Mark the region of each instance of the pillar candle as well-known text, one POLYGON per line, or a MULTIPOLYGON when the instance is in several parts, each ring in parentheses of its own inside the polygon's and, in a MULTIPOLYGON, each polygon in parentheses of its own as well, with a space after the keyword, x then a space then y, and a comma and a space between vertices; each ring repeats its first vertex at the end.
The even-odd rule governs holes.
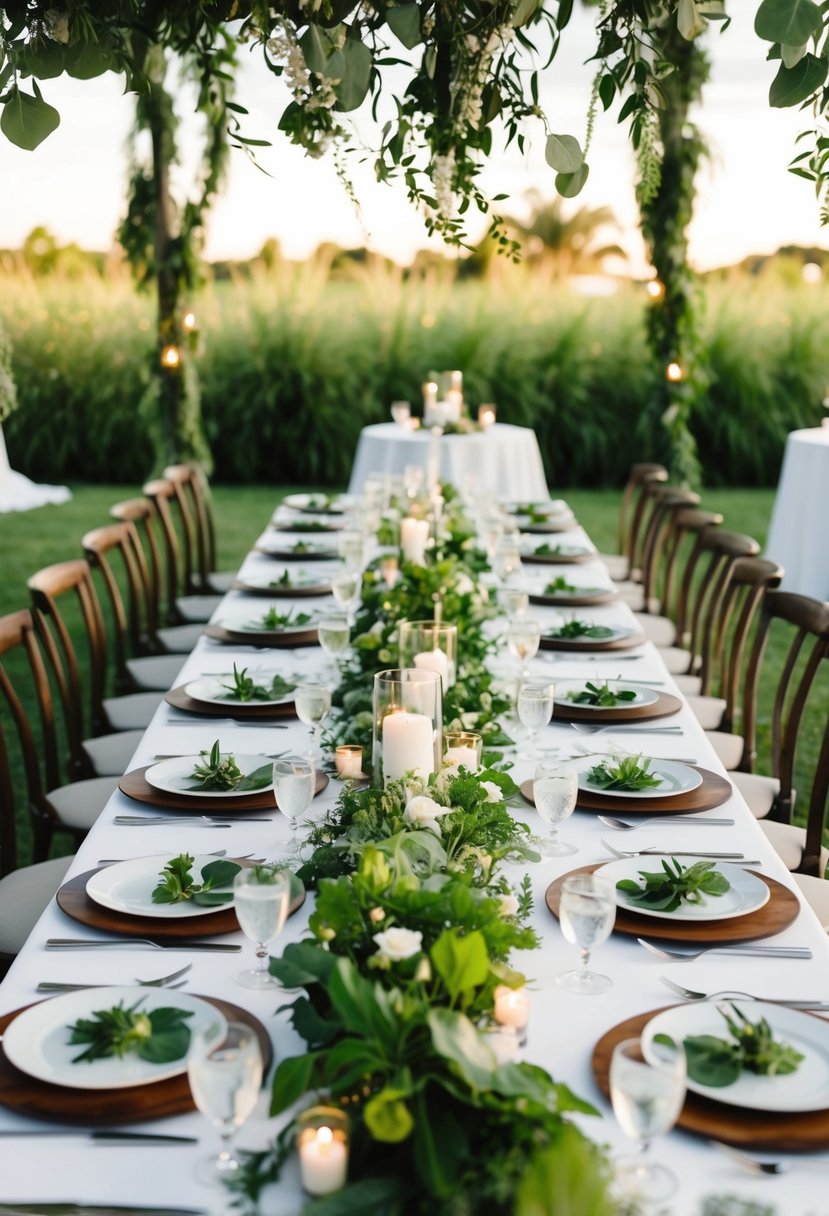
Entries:
POLYGON ((476 772, 478 768, 478 764, 477 749, 474 747, 459 746, 455 747, 448 747, 445 751, 444 756, 444 760, 448 763, 454 766, 462 766, 471 772, 476 772))
POLYGON ((395 712, 385 715, 382 724, 382 762, 385 782, 401 778, 407 771, 412 770, 425 781, 434 770, 434 733, 432 720, 428 715, 403 712, 395 712))
POLYGON ((426 545, 428 540, 429 526, 427 521, 406 517, 401 522, 400 527, 401 547, 405 559, 419 565, 424 565, 426 545))
POLYGON ((298 1143, 302 1184, 306 1192, 311 1195, 326 1195, 338 1191, 345 1185, 347 1174, 347 1146, 343 1138, 326 1126, 320 1126, 301 1135, 298 1143))
POLYGON ((414 655, 414 664, 416 668, 435 671, 440 675, 441 679, 442 690, 445 692, 447 686, 450 682, 449 677, 449 660, 447 655, 441 648, 437 647, 430 651, 421 652, 414 655))

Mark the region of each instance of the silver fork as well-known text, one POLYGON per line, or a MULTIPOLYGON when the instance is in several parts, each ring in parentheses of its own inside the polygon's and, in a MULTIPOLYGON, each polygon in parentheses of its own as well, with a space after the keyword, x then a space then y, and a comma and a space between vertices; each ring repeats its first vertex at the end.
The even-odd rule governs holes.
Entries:
POLYGON ((707 818, 692 815, 676 816, 659 816, 657 824, 652 817, 640 823, 632 823, 610 816, 598 815, 598 821, 610 828, 622 831, 628 831, 635 830, 641 827, 653 827, 667 825, 674 826, 678 825, 695 824, 701 826, 733 826, 736 821, 732 818, 707 818))
POLYGON ((809 999, 784 999, 760 997, 754 994, 732 989, 728 989, 711 993, 706 993, 684 987, 665 976, 659 976, 660 981, 675 993, 688 1001, 697 1001, 716 1000, 722 998, 733 998, 766 1001, 786 1008, 802 1010, 823 1011, 829 1011, 829 1000, 809 999))
POLYGON ((582 723, 570 722, 571 728, 581 734, 591 735, 609 732, 627 733, 666 734, 679 735, 683 734, 683 729, 679 726, 646 727, 635 725, 591 725, 582 723))
POLYGON ((257 818, 244 816, 239 819, 229 816, 213 816, 203 815, 195 816, 186 812, 172 816, 161 815, 147 816, 136 816, 124 814, 114 816, 113 822, 118 825, 135 826, 157 826, 167 824, 185 824, 189 826, 200 826, 225 827, 237 822, 258 823, 269 823, 274 821, 273 817, 261 817, 257 818))
POLYGON ((800 959, 812 959, 812 949, 805 947, 782 947, 742 944, 698 948, 673 945, 669 948, 638 937, 637 942, 652 954, 664 961, 692 961, 708 954, 719 953, 733 955, 745 955, 765 957, 800 959))
MULTIPOLYGON (((110 858, 105 859, 98 859, 97 865, 110 865, 129 860, 134 860, 134 858, 120 858, 116 859, 110 858)), ((253 853, 243 855, 235 854, 232 860, 242 861, 243 860, 253 860, 258 863, 264 862, 264 858, 253 858, 253 853)), ((227 849, 219 849, 205 855, 215 857, 227 857, 227 849)))
MULTIPOLYGON (((166 976, 153 979, 135 979, 134 983, 139 986, 148 987, 177 989, 186 985, 186 980, 175 983, 193 967, 191 963, 166 976)), ((37 985, 36 992, 63 992, 101 988, 109 985, 62 982, 50 982, 44 981, 37 985)))
POLYGON ((709 1144, 721 1151, 731 1158, 744 1169, 755 1175, 775 1175, 787 1173, 796 1166, 809 1166, 821 1169, 829 1169, 829 1158, 815 1158, 798 1155, 796 1162, 791 1160, 760 1160, 724 1143, 711 1140, 709 1144))
POLYGON ((654 847, 638 850, 623 851, 617 849, 602 838, 601 843, 612 855, 619 859, 626 859, 642 857, 693 857, 710 860, 739 861, 744 865, 760 865, 761 861, 753 859, 746 859, 744 854, 739 852, 718 852, 666 850, 654 847))

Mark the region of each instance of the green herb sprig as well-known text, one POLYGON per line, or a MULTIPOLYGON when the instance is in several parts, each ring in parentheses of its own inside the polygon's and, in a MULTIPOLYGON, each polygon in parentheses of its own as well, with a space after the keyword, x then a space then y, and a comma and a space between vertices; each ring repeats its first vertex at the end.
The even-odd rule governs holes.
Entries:
POLYGON ((625 756, 614 763, 606 759, 590 769, 587 776, 591 784, 605 790, 635 791, 656 788, 661 784, 661 777, 648 771, 652 761, 649 757, 643 761, 641 754, 633 756, 625 756))
POLYGON ((568 594, 576 594, 581 588, 569 582, 565 576, 559 575, 545 586, 543 594, 552 595, 559 593, 568 594))
POLYGON ((236 862, 220 859, 208 863, 201 869, 201 882, 197 884, 193 876, 194 856, 184 853, 167 861, 160 873, 158 883, 151 896, 153 904, 173 904, 189 901, 204 906, 215 906, 232 902, 233 891, 221 891, 217 888, 228 887, 242 867, 236 862))
POLYGON ((243 775, 233 755, 227 753, 223 759, 220 747, 220 741, 216 740, 209 752, 205 750, 200 751, 199 756, 205 759, 195 765, 191 774, 197 783, 187 788, 194 790, 213 791, 254 791, 265 788, 272 782, 272 764, 262 766, 246 776, 243 775))
POLYGON ((754 1023, 734 1005, 717 1008, 725 1020, 734 1042, 711 1035, 690 1036, 683 1040, 689 1077, 698 1083, 717 1088, 726 1087, 736 1082, 743 1071, 762 1076, 783 1076, 795 1072, 805 1057, 791 1045, 775 1039, 773 1030, 764 1016, 754 1023))
POLYGON ((147 1012, 139 1012, 142 999, 126 1009, 123 1002, 107 1010, 94 1011, 92 1017, 80 1019, 69 1027, 71 1045, 86 1044, 86 1049, 72 1059, 72 1063, 87 1062, 114 1056, 121 1058, 130 1051, 135 1051, 139 1058, 155 1063, 165 1063, 182 1058, 187 1052, 190 1040, 190 1029, 184 1023, 194 1013, 172 1007, 163 1007, 147 1012))
POLYGON ((275 606, 271 606, 261 619, 256 624, 268 630, 279 630, 297 627, 307 624, 312 620, 311 614, 293 609, 283 613, 279 612, 275 606))
POLYGON ((232 677, 233 683, 222 683, 222 688, 226 690, 227 695, 224 699, 247 703, 253 701, 276 701, 297 687, 297 682, 287 680, 277 673, 273 676, 269 685, 258 684, 253 678, 247 675, 247 667, 239 671, 234 662, 232 677))
POLYGON ((621 690, 617 692, 611 689, 607 683, 599 685, 588 681, 583 689, 569 691, 566 698, 574 704, 596 706, 602 708, 613 708, 622 703, 627 703, 635 700, 637 695, 634 690, 621 690))
POLYGON ((551 630, 546 636, 555 639, 569 640, 586 638, 593 639, 607 639, 613 637, 615 632, 612 628, 573 618, 557 629, 551 630))
POLYGON ((633 879, 623 879, 617 882, 616 888, 627 896, 630 904, 656 911, 673 912, 684 902, 691 905, 704 905, 706 896, 722 897, 732 886, 726 877, 715 869, 715 863, 711 861, 698 861, 685 868, 676 858, 662 860, 662 870, 657 872, 638 871, 640 878, 644 880, 644 887, 633 879))

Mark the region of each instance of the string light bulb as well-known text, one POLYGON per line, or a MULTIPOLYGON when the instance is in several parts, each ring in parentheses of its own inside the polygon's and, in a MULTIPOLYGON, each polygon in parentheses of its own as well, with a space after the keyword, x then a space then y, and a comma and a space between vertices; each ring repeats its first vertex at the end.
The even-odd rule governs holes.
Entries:
POLYGON ((662 299, 665 294, 665 288, 663 283, 658 279, 651 279, 646 284, 646 291, 650 298, 655 302, 662 299))
POLYGON ((174 344, 167 344, 162 349, 160 358, 162 366, 171 370, 177 369, 181 363, 181 353, 178 346, 174 344))
POLYGON ((191 311, 187 311, 182 318, 182 326, 185 331, 189 333, 193 331, 196 327, 197 321, 195 313, 191 311))
POLYGON ((677 383, 682 381, 684 377, 684 372, 682 366, 676 362, 670 362, 666 368, 665 375, 667 380, 673 383, 677 383))

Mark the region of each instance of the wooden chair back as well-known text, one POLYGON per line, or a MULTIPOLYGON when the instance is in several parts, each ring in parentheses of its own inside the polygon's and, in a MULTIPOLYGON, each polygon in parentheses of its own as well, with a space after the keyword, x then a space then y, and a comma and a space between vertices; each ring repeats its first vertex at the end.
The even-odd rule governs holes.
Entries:
POLYGON ((109 515, 119 522, 130 523, 135 527, 139 540, 139 547, 142 553, 142 563, 147 576, 147 630, 151 638, 155 636, 161 620, 166 568, 162 560, 162 550, 157 533, 157 512, 148 497, 137 497, 114 504, 110 509, 109 515))
POLYGON ((717 667, 718 648, 723 619, 726 592, 734 563, 741 558, 756 557, 760 551, 759 543, 754 538, 719 527, 705 529, 701 537, 702 556, 708 559, 702 566, 701 575, 697 586, 692 631, 691 649, 697 660, 694 669, 702 677, 701 691, 703 695, 711 695, 717 667))
POLYGON ((196 551, 195 531, 185 500, 183 514, 181 509, 182 493, 173 482, 166 479, 156 479, 143 486, 144 493, 151 502, 162 537, 165 559, 165 573, 162 615, 166 624, 172 625, 181 621, 176 606, 176 598, 181 595, 194 594, 196 590, 193 572, 194 555, 196 551))
POLYGON ((705 529, 719 527, 723 522, 723 516, 719 513, 707 511, 694 507, 684 507, 672 514, 669 537, 666 542, 663 577, 659 593, 662 613, 675 622, 678 639, 685 628, 688 611, 688 598, 693 582, 694 569, 701 553, 700 536, 705 529))
MULTIPOLYGON (((794 771, 800 732, 818 674, 825 680, 827 669, 824 665, 829 655, 829 603, 775 589, 764 597, 757 631, 748 666, 745 700, 745 740, 744 767, 752 772, 756 759, 759 696, 770 634, 775 622, 785 625, 789 639, 781 672, 776 682, 771 712, 771 748, 772 774, 780 781, 780 789, 770 812, 770 818, 791 823, 794 806, 794 771)), ((806 818, 806 842, 799 872, 818 875, 829 791, 829 718, 826 717, 814 771, 806 818)))
POLYGON ((732 732, 741 709, 739 701, 747 649, 760 606, 765 595, 780 586, 784 571, 780 564, 758 557, 738 557, 727 568, 725 584, 715 623, 715 636, 712 640, 712 654, 703 669, 703 692, 710 692, 713 682, 717 679, 719 695, 727 702, 720 729, 732 732))
POLYGON ((194 462, 166 467, 163 473, 164 478, 170 481, 175 488, 175 498, 181 517, 182 528, 188 533, 191 549, 191 588, 196 594, 209 590, 209 575, 215 568, 215 532, 209 502, 209 493, 206 480, 200 466, 194 462))
POLYGON ((154 650, 153 614, 150 605, 150 575, 135 525, 128 521, 104 526, 87 533, 82 538, 81 545, 91 569, 99 571, 105 590, 114 624, 112 636, 115 665, 115 691, 125 693, 134 689, 127 665, 127 657, 148 653, 154 650), (114 554, 118 557, 127 593, 126 607, 112 561, 114 554))
POLYGON ((643 493, 646 483, 653 481, 668 481, 668 471, 664 466, 654 463, 636 463, 631 467, 621 500, 618 525, 618 552, 629 559, 628 577, 631 573, 632 559, 640 524, 643 507, 643 493))
POLYGON ((692 491, 679 489, 666 483, 650 483, 650 493, 652 501, 651 512, 643 538, 642 558, 643 609, 646 613, 661 611, 659 589, 664 577, 664 566, 672 532, 673 522, 681 510, 698 506, 700 500, 699 495, 692 491))

